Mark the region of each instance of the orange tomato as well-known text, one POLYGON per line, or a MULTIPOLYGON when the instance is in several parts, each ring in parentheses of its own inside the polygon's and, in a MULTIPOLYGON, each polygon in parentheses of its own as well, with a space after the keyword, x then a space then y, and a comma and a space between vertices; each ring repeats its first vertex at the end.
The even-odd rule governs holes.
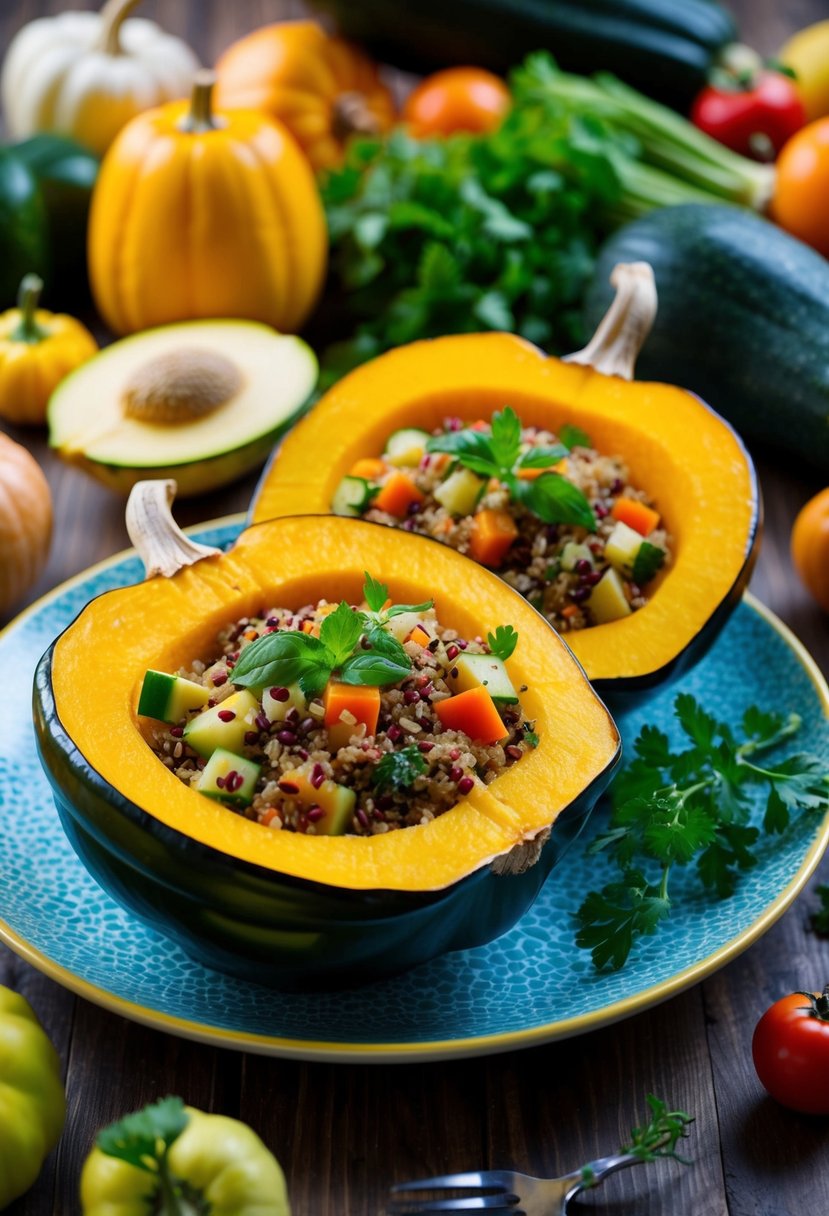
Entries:
POLYGON ((809 500, 799 513, 795 521, 791 537, 791 554, 794 565, 807 589, 822 608, 829 613, 829 488, 826 488, 809 500))
POLYGON ((780 153, 776 166, 777 174, 771 209, 772 216, 779 225, 823 254, 829 257, 829 210, 826 205, 829 194, 829 118, 823 118, 804 127, 787 142, 780 153))
POLYGON ((497 128, 512 102, 510 92, 503 80, 486 70, 474 67, 454 67, 437 72, 420 83, 408 97, 403 107, 402 118, 416 139, 450 135, 460 131, 479 133, 497 128))

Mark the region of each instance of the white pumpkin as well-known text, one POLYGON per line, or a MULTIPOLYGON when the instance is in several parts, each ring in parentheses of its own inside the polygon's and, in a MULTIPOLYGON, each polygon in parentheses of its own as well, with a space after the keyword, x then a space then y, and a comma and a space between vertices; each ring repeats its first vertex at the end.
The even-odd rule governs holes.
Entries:
POLYGON ((147 19, 125 18, 139 0, 109 0, 100 13, 69 12, 37 19, 24 26, 10 42, 0 78, 0 88, 8 133, 17 140, 44 131, 55 131, 72 137, 102 155, 124 125, 138 113, 177 98, 188 96, 199 61, 189 46, 147 19))

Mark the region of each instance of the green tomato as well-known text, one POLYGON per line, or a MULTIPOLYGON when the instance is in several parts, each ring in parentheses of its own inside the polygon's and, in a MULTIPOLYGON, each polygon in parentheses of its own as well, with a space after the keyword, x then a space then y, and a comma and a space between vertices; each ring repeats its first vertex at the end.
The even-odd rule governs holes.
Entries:
POLYGON ((253 1130, 238 1120, 185 1107, 188 1123, 171 1145, 165 1159, 175 1194, 165 1192, 157 1172, 149 1172, 95 1148, 86 1159, 81 1176, 80 1192, 83 1216, 148 1216, 149 1211, 164 1216, 193 1216, 207 1210, 211 1216, 291 1216, 284 1177, 278 1162, 253 1130))
POLYGON ((0 985, 0 1210, 30 1188, 37 1178, 46 1156, 58 1141, 64 1124, 66 1108, 58 1056, 29 1004, 22 996, 0 985))

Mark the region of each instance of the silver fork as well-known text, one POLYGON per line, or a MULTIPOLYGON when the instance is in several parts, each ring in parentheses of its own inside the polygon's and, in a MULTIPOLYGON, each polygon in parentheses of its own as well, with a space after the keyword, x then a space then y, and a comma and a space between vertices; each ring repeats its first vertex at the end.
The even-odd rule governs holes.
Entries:
POLYGON ((510 1216, 565 1216, 569 1200, 579 1192, 597 1186, 611 1173, 643 1161, 642 1157, 630 1152, 626 1152, 593 1160, 576 1171, 554 1179, 542 1179, 508 1170, 491 1170, 443 1175, 393 1186, 387 1216, 430 1216, 442 1213, 471 1212, 504 1213, 510 1216), (435 1192, 468 1191, 467 1197, 441 1196, 435 1192))

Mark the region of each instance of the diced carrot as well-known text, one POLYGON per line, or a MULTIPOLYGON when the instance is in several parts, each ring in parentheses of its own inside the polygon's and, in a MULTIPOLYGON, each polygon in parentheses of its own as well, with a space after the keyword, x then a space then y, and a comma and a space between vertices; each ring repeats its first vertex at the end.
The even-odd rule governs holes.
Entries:
POLYGON ((488 691, 481 685, 434 703, 434 709, 444 728, 463 731, 473 740, 489 744, 505 738, 508 732, 488 691))
POLYGON ((449 453, 440 452, 428 453, 430 463, 429 468, 435 472, 440 472, 450 463, 451 459, 449 453))
POLYGON ((384 473, 387 467, 384 461, 379 458, 366 457, 357 460, 349 472, 349 476, 361 478, 370 481, 377 481, 384 473))
POLYGON ((556 473, 560 475, 566 475, 568 466, 566 457, 555 464, 547 468, 537 468, 539 469, 528 468, 518 469, 518 476, 520 480, 534 480, 543 474, 548 473, 556 473))
POLYGON ((266 826, 270 824, 277 814, 277 810, 275 808, 271 808, 262 813, 259 822, 266 826))
POLYGON ((581 610, 579 605, 575 604, 569 604, 561 609, 561 616, 567 619, 569 619, 579 614, 581 610))
POLYGON ((428 646, 431 640, 430 636, 422 627, 418 625, 411 632, 406 639, 407 642, 414 642, 422 647, 428 646))
POLYGON ((373 503, 374 507, 389 514, 399 517, 405 516, 411 503, 420 503, 424 502, 424 496, 410 477, 404 472, 398 471, 391 474, 383 484, 373 503))
POLYGON ((470 425, 469 429, 478 432, 484 432, 490 430, 490 424, 481 419, 479 419, 470 425))
POLYGON ((336 731, 337 736, 345 736, 346 740, 356 731, 360 724, 365 724, 365 735, 374 735, 376 731, 380 707, 380 688, 375 686, 353 685, 329 680, 324 693, 325 712, 324 721, 330 735, 332 728, 346 727, 336 731))
POLYGON ((470 555, 481 564, 496 567, 500 564, 510 546, 518 534, 518 530, 509 512, 505 510, 486 509, 477 513, 473 518, 469 548, 470 555))
POLYGON ((619 497, 614 504, 611 513, 615 519, 627 525, 644 536, 648 535, 659 525, 660 519, 659 513, 639 501, 629 498, 619 497))
POLYGON ((308 634, 318 637, 320 632, 320 628, 319 625, 307 619, 301 623, 301 631, 308 634))

